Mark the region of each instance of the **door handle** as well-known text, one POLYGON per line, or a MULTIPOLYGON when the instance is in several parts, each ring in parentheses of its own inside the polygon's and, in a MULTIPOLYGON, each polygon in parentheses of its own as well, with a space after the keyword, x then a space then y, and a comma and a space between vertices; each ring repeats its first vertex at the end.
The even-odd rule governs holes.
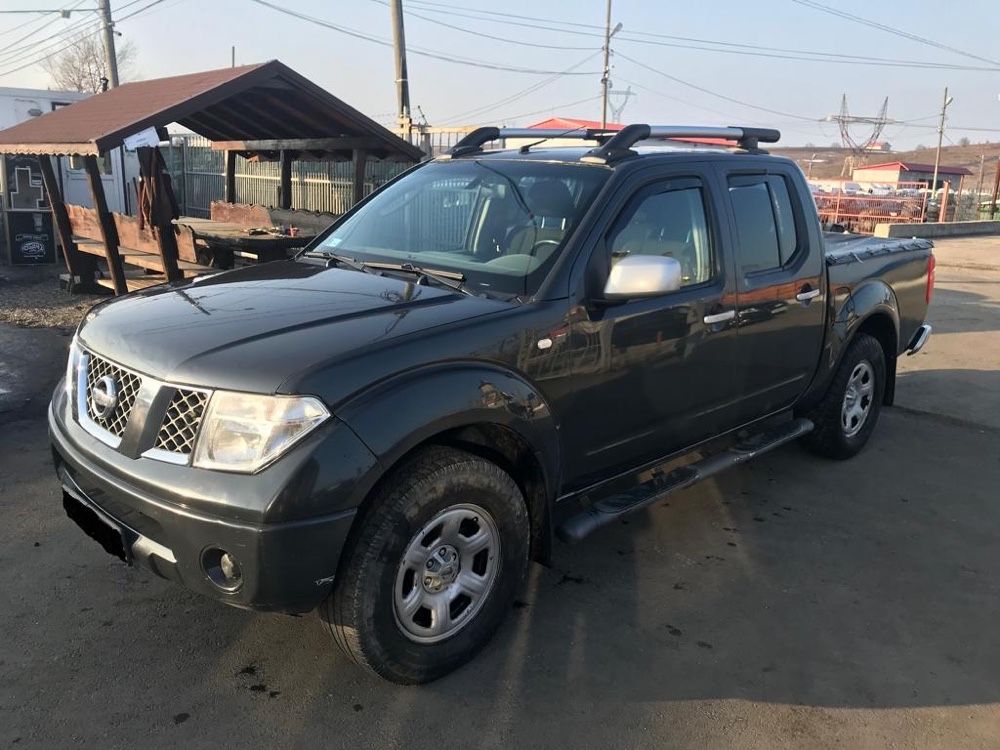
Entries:
POLYGON ((812 289, 814 290, 802 291, 796 295, 796 299, 800 302, 807 302, 819 296, 821 292, 819 289, 812 289))
POLYGON ((736 314, 735 310, 727 310, 729 311, 704 316, 703 321, 706 325, 712 325, 732 320, 735 318, 736 314))

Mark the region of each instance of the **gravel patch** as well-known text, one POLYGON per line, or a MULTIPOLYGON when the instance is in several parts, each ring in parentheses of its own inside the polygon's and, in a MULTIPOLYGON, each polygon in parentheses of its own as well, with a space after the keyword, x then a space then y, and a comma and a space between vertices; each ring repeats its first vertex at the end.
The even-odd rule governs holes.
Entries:
POLYGON ((0 267, 0 322, 25 327, 52 327, 66 329, 74 329, 88 310, 96 303, 107 297, 103 295, 83 294, 71 294, 60 287, 59 267, 0 267))

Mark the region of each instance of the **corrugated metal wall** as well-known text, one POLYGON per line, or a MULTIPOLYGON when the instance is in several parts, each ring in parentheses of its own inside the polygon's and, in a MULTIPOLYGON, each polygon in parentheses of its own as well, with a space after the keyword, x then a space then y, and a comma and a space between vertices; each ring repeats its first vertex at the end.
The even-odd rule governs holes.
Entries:
MULTIPOLYGON (((196 135, 174 136, 171 140, 172 146, 163 149, 182 214, 192 216, 208 217, 210 202, 224 199, 224 152, 213 150, 208 140, 196 135)), ((348 210, 352 204, 352 162, 313 162, 292 162, 292 208, 339 214, 348 210)), ((278 163, 236 160, 236 196, 238 202, 272 206, 277 205, 280 180, 280 167, 278 163)), ((411 166, 403 163, 369 160, 366 167, 365 195, 411 166)))

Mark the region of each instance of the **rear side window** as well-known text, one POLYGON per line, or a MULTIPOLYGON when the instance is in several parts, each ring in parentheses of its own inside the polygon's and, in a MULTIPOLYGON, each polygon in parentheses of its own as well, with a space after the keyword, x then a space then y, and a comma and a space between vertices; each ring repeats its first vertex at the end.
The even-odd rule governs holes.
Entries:
POLYGON ((785 179, 780 176, 734 176, 729 179, 729 191, 735 219, 740 248, 739 260, 742 273, 746 274, 773 269, 783 266, 794 256, 798 246, 798 237, 791 196, 785 179))

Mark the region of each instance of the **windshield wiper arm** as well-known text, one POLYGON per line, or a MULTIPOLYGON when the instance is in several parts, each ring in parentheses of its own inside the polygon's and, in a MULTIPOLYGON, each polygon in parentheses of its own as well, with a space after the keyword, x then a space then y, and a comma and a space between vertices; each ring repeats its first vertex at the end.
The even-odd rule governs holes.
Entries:
POLYGON ((470 296, 477 296, 465 284, 465 275, 459 272, 440 270, 432 270, 406 262, 404 263, 372 262, 364 264, 372 269, 381 269, 393 271, 401 271, 418 275, 418 285, 421 278, 430 280, 470 296))

